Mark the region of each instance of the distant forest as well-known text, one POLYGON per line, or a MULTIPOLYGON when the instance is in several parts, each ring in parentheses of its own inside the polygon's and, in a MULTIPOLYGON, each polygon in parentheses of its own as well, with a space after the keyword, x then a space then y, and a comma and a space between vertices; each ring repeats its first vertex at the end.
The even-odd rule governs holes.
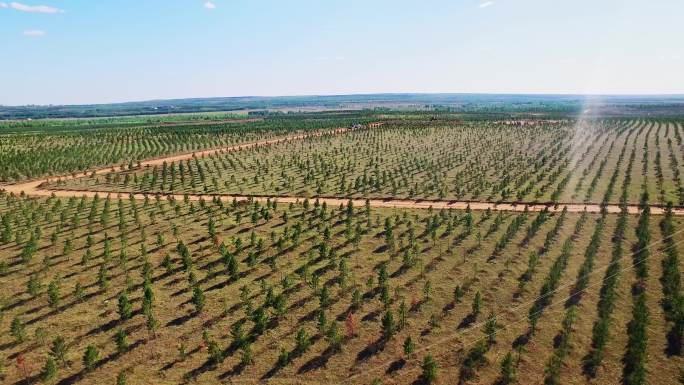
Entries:
POLYGON ((46 105, 0 106, 0 120, 20 119, 71 118, 108 117, 117 116, 215 112, 245 112, 255 115, 278 111, 283 112, 314 110, 384 109, 441 110, 462 113, 536 113, 563 116, 575 116, 581 113, 606 116, 633 116, 637 115, 666 116, 684 116, 684 95, 638 96, 533 95, 515 94, 365 94, 359 95, 249 97, 229 97, 161 100, 105 104, 73 105, 46 105))

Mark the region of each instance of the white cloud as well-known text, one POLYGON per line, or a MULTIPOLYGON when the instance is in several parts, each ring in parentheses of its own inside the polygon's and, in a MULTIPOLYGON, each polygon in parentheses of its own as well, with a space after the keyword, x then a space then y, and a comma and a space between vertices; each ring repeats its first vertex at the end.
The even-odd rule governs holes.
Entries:
POLYGON ((484 1, 486 2, 482 2, 479 6, 481 8, 485 8, 490 6, 494 4, 494 1, 484 1))
POLYGON ((206 1, 204 4, 204 7, 211 10, 216 8, 216 4, 210 1, 206 1))
POLYGON ((24 12, 39 13, 45 13, 52 14, 65 12, 58 8, 53 7, 44 5, 37 5, 33 6, 20 3, 16 2, 12 2, 8 4, 4 3, 0 3, 2 8, 6 8, 8 7, 20 11, 24 12))
POLYGON ((0 2, 0 8, 7 8, 8 6, 8 4, 3 2, 0 2))
POLYGON ((29 37, 41 37, 45 35, 45 31, 41 30, 24 30, 23 33, 24 36, 29 37))

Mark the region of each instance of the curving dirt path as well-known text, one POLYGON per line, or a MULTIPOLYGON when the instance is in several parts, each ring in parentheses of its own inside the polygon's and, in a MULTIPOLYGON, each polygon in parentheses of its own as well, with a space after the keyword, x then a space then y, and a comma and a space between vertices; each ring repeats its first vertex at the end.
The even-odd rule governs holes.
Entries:
MULTIPOLYGON (((176 154, 151 158, 140 162, 141 167, 161 166, 165 162, 169 163, 181 161, 198 157, 202 157, 219 153, 225 153, 266 146, 313 137, 319 137, 325 135, 334 135, 356 130, 355 128, 338 128, 336 129, 319 131, 276 138, 222 147, 176 154)), ((109 165, 84 172, 79 174, 74 173, 42 178, 10 184, 0 185, 0 189, 4 189, 6 192, 18 194, 23 191, 25 194, 33 196, 44 196, 46 191, 50 194, 53 189, 39 187, 40 185, 53 181, 61 180, 63 181, 76 179, 83 176, 95 174, 101 174, 116 171, 118 165, 109 165)))
MULTIPOLYGON (((599 213, 603 207, 598 204, 568 203, 524 203, 500 202, 502 203, 443 200, 368 199, 369 204, 373 207, 423 209, 461 209, 484 210, 521 212, 525 210, 536 212, 546 209, 552 212, 559 212, 566 208, 570 212, 580 212, 599 213)), ((81 174, 56 176, 1 186, 8 193, 19 194, 23 193, 30 196, 84 197, 105 196, 128 197, 132 195, 135 199, 144 199, 152 194, 85 190, 52 189, 44 186, 47 182, 58 180, 69 180, 78 178, 86 174, 102 174, 115 170, 114 166, 107 166, 81 174)), ((230 146, 155 158, 140 162, 143 167, 152 166, 220 153, 224 153, 265 146, 312 137, 341 134, 356 129, 352 128, 340 128, 332 130, 320 131, 230 146)), ((243 201, 251 199, 261 202, 276 200, 280 203, 299 203, 307 198, 302 196, 250 195, 194 194, 188 196, 189 200, 210 199, 217 197, 223 201, 243 201)), ((350 199, 341 197, 311 197, 310 200, 318 199, 320 203, 337 206, 341 204, 346 205, 350 199)), ((651 214, 663 215, 666 207, 651 205, 651 214)), ((610 204, 605 206, 608 213, 620 213, 620 205, 610 204)), ((354 206, 365 206, 367 200, 362 198, 353 198, 351 201, 354 206)), ((627 209, 630 214, 637 214, 641 211, 639 205, 628 205, 627 209)), ((184 194, 161 194, 166 197, 180 200, 184 199, 184 194)), ((673 209, 674 214, 680 216, 684 215, 684 208, 678 207, 673 209)), ((380 124, 375 124, 371 127, 376 127, 380 124)))

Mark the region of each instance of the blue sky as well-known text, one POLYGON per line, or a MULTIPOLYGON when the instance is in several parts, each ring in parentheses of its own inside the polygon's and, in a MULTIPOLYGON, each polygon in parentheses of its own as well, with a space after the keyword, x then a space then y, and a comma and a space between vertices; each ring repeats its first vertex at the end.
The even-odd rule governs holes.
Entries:
POLYGON ((93 103, 170 98, 257 95, 285 95, 402 92, 590 93, 684 93, 684 0, 413 0, 114 0, 23 0, 19 2, 0 0, 0 105, 93 103))

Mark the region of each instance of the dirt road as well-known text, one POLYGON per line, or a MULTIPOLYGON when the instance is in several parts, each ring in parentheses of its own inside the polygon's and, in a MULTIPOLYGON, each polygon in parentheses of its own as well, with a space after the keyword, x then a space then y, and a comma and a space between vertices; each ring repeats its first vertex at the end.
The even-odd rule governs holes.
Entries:
MULTIPOLYGON (((373 199, 369 199, 369 203, 372 207, 395 208, 428 209, 465 209, 469 206, 473 210, 483 210, 523 212, 526 208, 533 213, 547 209, 552 212, 560 212, 566 207, 569 212, 581 212, 585 210, 591 213, 599 213, 602 205, 575 203, 544 204, 502 203, 443 200, 373 199)), ((151 159, 141 162, 142 167, 152 166, 215 154, 237 151, 319 136, 339 134, 354 130, 350 128, 338 128, 338 129, 301 134, 201 151, 174 155, 151 159)), ((94 197, 97 193, 100 197, 110 195, 114 196, 129 197, 129 192, 115 193, 104 191, 92 191, 55 189, 44 187, 47 182, 57 180, 69 180, 84 176, 80 174, 75 176, 67 175, 46 178, 3 186, 2 189, 9 193, 19 194, 23 193, 30 196, 49 196, 54 195, 60 197, 94 197)), ((306 197, 290 196, 260 196, 196 194, 188 196, 190 200, 211 199, 215 196, 226 202, 235 199, 242 201, 250 199, 261 202, 268 200, 276 200, 280 203, 298 203, 303 201, 306 197)), ((310 198, 310 200, 318 199, 320 203, 337 206, 349 203, 349 198, 333 197, 310 198)), ((113 167, 109 166, 87 172, 88 176, 92 173, 100 174, 112 171, 113 167)), ((620 205, 610 204, 605 206, 608 213, 620 213, 620 205)), ((661 215, 665 212, 665 208, 661 206, 651 206, 651 214, 661 215)), ((640 210, 639 205, 628 205, 627 209, 630 214, 638 214, 640 210)), ((366 199, 356 198, 352 200, 353 205, 358 207, 366 205, 366 199)), ((142 199, 153 194, 136 193, 132 195, 136 199, 142 199)), ((674 208, 674 215, 684 215, 684 208, 674 208)), ((163 195, 180 200, 184 198, 183 194, 163 195)))

